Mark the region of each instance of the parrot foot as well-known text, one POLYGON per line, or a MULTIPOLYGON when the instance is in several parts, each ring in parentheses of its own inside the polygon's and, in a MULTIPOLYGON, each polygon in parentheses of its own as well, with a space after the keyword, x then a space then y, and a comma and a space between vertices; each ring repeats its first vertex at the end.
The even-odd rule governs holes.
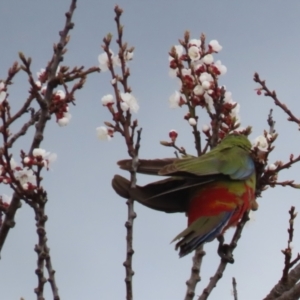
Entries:
POLYGON ((218 254, 222 260, 226 261, 225 262, 233 264, 234 262, 233 254, 232 254, 230 245, 226 244, 224 244, 224 237, 221 233, 217 238, 219 242, 218 250, 218 254))

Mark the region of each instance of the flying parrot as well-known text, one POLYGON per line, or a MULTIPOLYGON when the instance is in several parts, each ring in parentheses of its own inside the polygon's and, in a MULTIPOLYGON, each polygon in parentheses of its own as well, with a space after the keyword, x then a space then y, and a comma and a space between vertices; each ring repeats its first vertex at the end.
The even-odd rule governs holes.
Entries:
MULTIPOLYGON (((252 146, 246 136, 239 134, 232 134, 227 136, 211 151, 199 157, 157 159, 151 160, 139 160, 137 172, 151 175, 170 176, 169 178, 151 183, 144 186, 138 186, 130 189, 130 181, 119 175, 115 175, 112 181, 113 189, 122 197, 127 198, 131 197, 140 203, 152 209, 169 213, 182 212, 186 213, 188 220, 188 227, 176 236, 173 241, 179 240, 175 246, 176 250, 180 248, 179 254, 181 258, 199 247, 205 242, 209 242, 229 228, 236 225, 246 211, 257 208, 255 200, 255 187, 256 183, 255 166, 250 154, 252 146)), ((123 170, 132 170, 132 160, 122 160, 117 163, 123 170)))

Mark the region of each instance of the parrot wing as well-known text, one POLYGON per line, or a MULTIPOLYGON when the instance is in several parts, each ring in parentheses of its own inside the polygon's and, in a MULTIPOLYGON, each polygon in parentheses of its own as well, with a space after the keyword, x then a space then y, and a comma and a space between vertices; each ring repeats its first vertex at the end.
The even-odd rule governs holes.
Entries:
POLYGON ((214 180, 211 178, 207 178, 199 180, 187 178, 174 177, 154 182, 144 186, 137 186, 134 188, 130 188, 130 181, 119 175, 115 175, 112 181, 112 186, 118 195, 124 198, 132 198, 144 205, 153 209, 169 213, 180 212, 186 212, 188 203, 186 200, 190 191, 199 186, 214 180))

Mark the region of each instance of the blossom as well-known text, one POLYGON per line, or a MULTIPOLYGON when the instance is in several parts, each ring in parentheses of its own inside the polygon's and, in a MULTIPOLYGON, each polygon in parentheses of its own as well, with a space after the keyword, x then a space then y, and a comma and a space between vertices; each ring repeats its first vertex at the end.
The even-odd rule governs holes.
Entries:
POLYGON ((2 103, 5 99, 7 94, 4 90, 5 88, 5 84, 2 82, 0 82, 0 104, 2 104, 2 103))
POLYGON ((224 102, 228 103, 232 103, 232 93, 230 91, 226 91, 224 95, 224 102))
POLYGON ((210 126, 206 124, 205 123, 202 127, 202 131, 205 133, 210 131, 210 126))
POLYGON ((57 122, 60 127, 66 126, 70 121, 72 117, 72 115, 70 113, 66 112, 64 112, 63 115, 63 117, 58 119, 57 122))
POLYGON ((213 81, 213 79, 212 75, 206 72, 204 72, 199 76, 199 80, 202 82, 205 81, 209 81, 209 82, 213 81))
POLYGON ((32 185, 36 185, 36 177, 31 169, 25 168, 24 169, 16 170, 14 175, 15 177, 20 183, 23 187, 24 189, 28 189, 31 184, 32 185), (29 183, 30 185, 28 185, 29 183))
POLYGON ((23 159, 23 163, 27 165, 33 165, 38 163, 38 164, 42 163, 47 169, 49 169, 49 165, 57 159, 57 155, 54 153, 47 152, 45 149, 39 148, 35 148, 34 150, 33 148, 32 157, 28 156, 23 159))
POLYGON ((36 83, 35 84, 38 89, 41 89, 42 85, 40 81, 38 80, 34 82, 36 83))
POLYGON ((210 82, 206 80, 202 82, 202 87, 206 90, 208 90, 209 89, 211 84, 210 83, 210 82))
POLYGON ((192 46, 190 47, 189 47, 188 51, 188 55, 192 61, 196 61, 200 59, 200 52, 197 46, 192 46))
POLYGON ((114 103, 114 99, 113 95, 109 94, 108 94, 104 96, 103 96, 101 100, 101 101, 103 105, 104 106, 108 106, 113 104, 114 103))
POLYGON ((175 91, 174 94, 171 95, 169 99, 170 108, 176 108, 183 105, 183 104, 187 102, 183 99, 183 98, 181 94, 177 91, 175 91))
POLYGON ((232 106, 230 113, 230 116, 233 118, 235 118, 236 123, 240 123, 240 116, 238 115, 240 108, 240 104, 232 100, 232 93, 230 91, 226 91, 224 95, 224 102, 227 103, 231 104, 232 106))
POLYGON ((217 40, 213 40, 209 42, 209 45, 213 52, 218 52, 222 50, 222 47, 217 40))
POLYGON ((253 148, 257 147, 260 151, 265 152, 269 151, 268 150, 268 142, 266 138, 264 137, 266 136, 261 135, 257 137, 252 143, 253 148))
POLYGON ((197 123, 196 119, 194 118, 189 118, 189 120, 188 121, 191 126, 195 126, 197 123))
POLYGON ((121 66, 121 61, 118 54, 113 56, 112 55, 113 66, 121 66))
MULTIPOLYGON (((178 57, 179 58, 182 56, 184 49, 182 45, 176 45, 174 46, 173 46, 178 57)), ((174 59, 174 57, 170 56, 169 57, 169 61, 175 60, 174 59)))
POLYGON ((207 105, 207 107, 209 111, 213 111, 214 109, 214 105, 213 98, 209 95, 206 93, 205 92, 204 97, 205 101, 207 105))
POLYGON ((113 135, 113 130, 108 128, 104 126, 99 126, 101 127, 97 127, 96 130, 98 139, 103 140, 110 140, 113 135))
POLYGON ((270 164, 267 166, 267 170, 272 171, 276 170, 277 168, 278 167, 274 164, 270 164))
POLYGON ((197 46, 199 48, 201 45, 201 40, 197 39, 191 39, 189 42, 189 46, 197 46))
POLYGON ((35 148, 32 153, 34 157, 39 157, 37 156, 44 157, 45 157, 47 153, 45 149, 39 148, 35 148))
POLYGON ((135 97, 130 93, 126 92, 127 93, 120 93, 120 96, 123 102, 121 103, 121 107, 123 111, 131 110, 129 111, 132 112, 137 113, 139 109, 139 106, 135 97))
MULTIPOLYGON (((98 60, 100 67, 101 71, 107 71, 109 68, 109 58, 106 52, 104 52, 98 56, 98 60)), ((121 63, 118 55, 115 56, 113 51, 111 50, 109 50, 113 66, 120 66, 121 63)))
POLYGON ((224 64, 223 66, 220 60, 219 60, 215 62, 214 65, 219 71, 221 75, 223 75, 227 73, 227 68, 224 64))
POLYGON ((209 64, 213 63, 214 59, 212 55, 210 54, 208 54, 204 56, 203 59, 202 59, 205 64, 209 64))
POLYGON ((4 193, 2 197, 1 197, 3 202, 5 203, 3 204, 9 205, 11 203, 12 197, 13 196, 9 196, 5 194, 4 193))
POLYGON ((66 96, 65 92, 62 90, 57 90, 55 93, 55 98, 59 100, 64 100, 66 96))
POLYGON ((205 91, 204 87, 201 85, 199 84, 195 86, 193 90, 194 94, 198 96, 201 95, 203 95, 205 91))

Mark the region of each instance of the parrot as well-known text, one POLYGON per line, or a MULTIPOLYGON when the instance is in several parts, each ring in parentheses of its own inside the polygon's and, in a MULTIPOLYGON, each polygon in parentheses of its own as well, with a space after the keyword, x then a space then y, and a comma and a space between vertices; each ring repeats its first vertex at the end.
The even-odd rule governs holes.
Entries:
MULTIPOLYGON (((143 205, 152 209, 169 213, 181 212, 186 214, 188 220, 187 228, 177 235, 172 242, 177 241, 174 249, 179 250, 179 256, 182 257, 197 249, 205 243, 213 240, 224 233, 228 228, 236 226, 246 211, 258 209, 255 199, 256 175, 254 162, 251 156, 251 143, 245 135, 239 134, 229 134, 212 150, 198 157, 169 158, 148 160, 142 159, 138 160, 137 172, 150 175, 167 176, 169 177, 143 186, 131 187, 130 181, 119 175, 115 175, 112 181, 112 186, 118 195, 124 198, 132 198, 143 205)), ((119 167, 124 170, 132 171, 132 159, 126 159, 118 162, 119 167)))

